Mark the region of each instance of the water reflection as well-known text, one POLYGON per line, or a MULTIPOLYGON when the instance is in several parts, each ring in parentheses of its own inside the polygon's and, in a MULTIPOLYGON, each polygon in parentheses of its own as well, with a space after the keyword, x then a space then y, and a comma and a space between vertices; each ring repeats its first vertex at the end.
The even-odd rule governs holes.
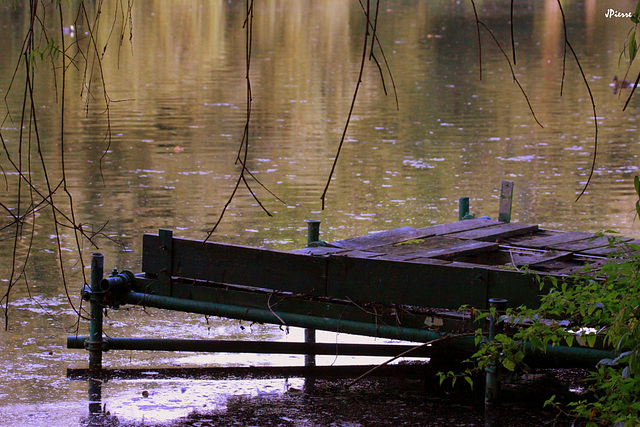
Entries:
MULTIPOLYGON (((577 204, 573 201, 589 173, 593 144, 593 114, 578 69, 569 60, 563 98, 559 97, 563 44, 562 28, 555 1, 516 3, 517 63, 515 69, 545 129, 536 126, 499 50, 483 35, 483 80, 478 79, 477 40, 468 2, 392 0, 385 3, 378 32, 398 89, 400 111, 392 96, 384 97, 375 64, 368 64, 360 96, 325 211, 320 211, 320 197, 344 124, 358 70, 364 22, 358 2, 277 0, 256 6, 251 78, 254 92, 250 169, 287 204, 255 188, 274 217, 266 217, 246 191, 236 198, 214 240, 289 250, 305 245, 305 219, 322 219, 321 239, 330 241, 406 225, 420 226, 457 220, 457 197, 470 196, 473 213, 496 216, 501 179, 515 180, 514 219, 557 229, 591 231, 615 228, 625 235, 637 236, 632 209, 635 202, 631 177, 638 173, 637 99, 622 113, 622 99, 611 94, 609 84, 614 74, 623 75, 616 62, 628 24, 604 17, 603 2, 570 2, 564 5, 572 42, 581 59, 598 105, 601 147, 592 188, 577 204)), ((243 3, 219 1, 134 2, 132 43, 110 45, 103 67, 110 98, 112 142, 104 159, 106 118, 99 96, 86 115, 78 91, 83 78, 83 70, 70 67, 66 110, 67 174, 80 222, 95 231, 105 225, 99 249, 105 253, 106 268, 140 270, 141 233, 169 227, 182 237, 201 238, 217 218, 233 187, 238 169, 233 160, 243 131, 245 100, 243 21, 243 3)), ((21 387, 0 386, 0 395, 17 404, 0 408, 3 414, 36 413, 30 408, 56 401, 86 402, 86 387, 63 381, 66 366, 86 367, 86 353, 66 351, 62 341, 76 321, 56 273, 59 264, 50 211, 43 210, 28 222, 34 223, 34 243, 27 272, 29 288, 21 281, 12 296, 9 330, 1 332, 0 372, 21 387)), ((131 310, 108 313, 108 333, 117 336, 216 337, 286 339, 283 332, 269 327, 241 329, 237 323, 183 315, 131 310)), ((21 97, 19 78, 11 92, 6 91, 29 17, 24 8, 0 4, 0 51, 0 89, 13 116, 2 123, 2 134, 9 150, 17 150, 21 97)), ((37 102, 44 153, 51 158, 51 173, 59 180, 59 105, 47 66, 37 71, 41 91, 37 102)), ((477 2, 481 15, 507 47, 508 2, 477 2)), ((72 232, 62 228, 63 257, 70 269, 68 280, 79 287, 69 291, 76 300, 83 279, 72 232)), ((111 354, 105 360, 110 366, 182 363, 181 355, 111 354)), ((14 206, 17 177, 1 155, 2 181, 9 189, 0 195, 3 205, 14 206)), ((6 229, 1 239, 0 258, 12 259, 12 231, 6 229)), ((11 270, 7 262, 0 263, 0 283, 5 287, 11 270)), ((15 251, 23 260, 30 242, 21 240, 15 251)), ((116 2, 103 4, 102 15, 113 16, 116 2)), ((202 362, 185 357, 184 363, 228 363, 226 359, 202 362)), ((620 10, 635 9, 629 0, 616 4, 620 10)), ((103 41, 108 37, 108 25, 96 35, 103 41)), ((76 41, 87 30, 77 26, 76 41)), ((33 170, 34 179, 40 181, 43 173, 33 170)))

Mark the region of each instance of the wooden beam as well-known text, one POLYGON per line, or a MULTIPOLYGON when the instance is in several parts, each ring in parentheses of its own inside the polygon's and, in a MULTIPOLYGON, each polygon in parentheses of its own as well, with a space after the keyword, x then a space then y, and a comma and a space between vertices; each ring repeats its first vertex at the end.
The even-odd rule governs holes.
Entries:
MULTIPOLYGON (((326 268, 327 258, 310 256, 244 246, 175 238, 172 241, 172 263, 171 276, 199 280, 240 285, 306 294, 313 296, 324 296, 326 291, 326 268)), ((143 271, 148 274, 158 276, 166 267, 165 261, 159 257, 163 254, 161 237, 147 234, 143 239, 143 271)), ((167 292, 162 295, 170 296, 167 292)))
POLYGON ((509 223, 511 219, 513 192, 514 183, 511 181, 503 180, 502 182, 499 209, 498 220, 507 223, 509 223))
POLYGON ((528 234, 536 232, 539 228, 538 225, 531 225, 515 223, 505 223, 490 227, 481 228, 453 234, 453 237, 461 239, 465 239, 487 241, 495 241, 499 239, 504 239, 528 234))

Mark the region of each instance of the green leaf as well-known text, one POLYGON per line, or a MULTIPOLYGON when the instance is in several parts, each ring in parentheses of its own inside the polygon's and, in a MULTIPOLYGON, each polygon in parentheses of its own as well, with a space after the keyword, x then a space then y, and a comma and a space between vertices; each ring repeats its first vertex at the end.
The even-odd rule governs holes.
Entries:
POLYGON ((565 340, 568 346, 571 347, 572 347, 574 340, 574 336, 570 334, 565 337, 565 340))
POLYGON ((506 369, 510 371, 514 371, 516 366, 515 362, 513 360, 509 359, 504 359, 503 361, 502 359, 502 364, 506 369))
POLYGON ((550 404, 554 404, 556 402, 554 402, 556 395, 554 394, 544 403, 543 407, 545 407, 550 404))
POLYGON ((636 56, 638 47, 637 46, 636 38, 636 34, 635 30, 630 34, 628 42, 629 52, 629 58, 631 62, 633 62, 636 56))
POLYGON ((471 377, 467 376, 464 377, 468 384, 470 385, 471 389, 473 389, 473 381, 471 377))
POLYGON ((640 176, 635 176, 634 178, 634 182, 635 190, 639 197, 640 197, 640 176))

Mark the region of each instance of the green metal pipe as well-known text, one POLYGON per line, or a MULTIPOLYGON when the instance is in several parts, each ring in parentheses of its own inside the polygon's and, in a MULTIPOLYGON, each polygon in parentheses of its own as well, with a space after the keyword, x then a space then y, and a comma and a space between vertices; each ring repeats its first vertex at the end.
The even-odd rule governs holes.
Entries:
MULTIPOLYGON (((425 329, 404 328, 400 326, 394 326, 362 322, 351 321, 322 317, 237 306, 196 301, 133 292, 129 292, 124 298, 124 303, 208 315, 214 315, 224 317, 258 322, 262 323, 283 324, 305 328, 309 328, 360 335, 403 340, 415 342, 428 342, 442 337, 447 334, 425 329)), ((545 353, 532 351, 530 346, 524 347, 528 354, 527 361, 531 360, 532 364, 562 367, 592 367, 597 365, 598 361, 612 356, 611 351, 579 347, 554 346, 548 345, 545 353)), ((477 351, 473 336, 458 336, 452 335, 452 339, 439 342, 437 348, 446 348, 452 351, 468 353, 477 351)))
MULTIPOLYGON (((500 390, 500 383, 498 377, 498 373, 499 367, 495 361, 488 364, 485 370, 486 377, 485 390, 485 426, 489 427, 494 424, 493 415, 493 408, 498 402, 498 398, 500 390)), ((502 332, 502 324, 499 318, 506 308, 507 300, 499 298, 491 298, 489 301, 491 312, 489 322, 488 338, 489 342, 493 341, 496 335, 502 332)))
MULTIPOLYGON (((441 337, 445 334, 426 329, 422 330, 385 325, 336 319, 332 318, 282 312, 271 310, 204 302, 134 292, 130 292, 123 297, 124 303, 207 315, 211 315, 257 322, 301 327, 353 334, 403 340, 417 342, 427 342, 441 337)), ((473 337, 463 337, 452 341, 459 341, 466 340, 473 345, 473 337)))
MULTIPOLYGON (((321 221, 317 220, 307 220, 308 231, 307 236, 307 246, 310 247, 315 242, 320 241, 320 225, 321 221)), ((308 328, 304 330, 305 343, 310 344, 316 344, 316 330, 314 329, 308 328)), ((309 351, 305 356, 305 366, 310 367, 316 367, 316 362, 315 353, 309 351)), ((309 378, 305 384, 307 392, 311 392, 313 380, 309 378)))
POLYGON ((311 243, 316 242, 320 240, 319 234, 321 221, 317 220, 307 220, 307 230, 308 228, 307 237, 307 246, 311 245, 311 243))
MULTIPOLYGON (((179 339, 120 338, 112 337, 105 339, 105 349, 111 350, 179 351, 237 353, 290 354, 296 354, 305 355, 310 353, 320 355, 378 356, 391 357, 412 349, 415 345, 383 344, 324 343, 316 343, 264 341, 239 341, 217 340, 179 339)), ((81 349, 85 348, 86 336, 69 336, 67 340, 67 348, 81 349)), ((431 357, 435 350, 431 347, 422 347, 413 351, 409 356, 416 357, 431 357)))

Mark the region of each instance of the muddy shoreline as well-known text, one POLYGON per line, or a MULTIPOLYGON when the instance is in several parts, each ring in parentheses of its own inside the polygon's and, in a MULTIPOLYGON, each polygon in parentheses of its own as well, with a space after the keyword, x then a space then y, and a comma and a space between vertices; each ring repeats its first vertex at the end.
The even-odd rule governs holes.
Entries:
MULTIPOLYGON (((315 379, 312 393, 291 387, 286 393, 255 397, 239 396, 230 396, 225 409, 211 412, 195 412, 186 417, 161 425, 165 427, 271 426, 293 427, 340 426, 348 427, 364 426, 485 426, 483 389, 471 391, 464 383, 452 390, 435 387, 432 379, 422 379, 390 377, 365 378, 347 389, 353 379, 315 379)), ((568 426, 577 421, 560 413, 556 408, 543 406, 546 399, 553 395, 560 401, 577 400, 580 396, 576 390, 584 388, 585 370, 548 369, 538 370, 520 377, 512 383, 503 383, 499 404, 492 413, 491 425, 495 427, 518 426, 568 426)), ((149 426, 154 424, 145 423, 125 424, 117 423, 129 427, 149 426)))

